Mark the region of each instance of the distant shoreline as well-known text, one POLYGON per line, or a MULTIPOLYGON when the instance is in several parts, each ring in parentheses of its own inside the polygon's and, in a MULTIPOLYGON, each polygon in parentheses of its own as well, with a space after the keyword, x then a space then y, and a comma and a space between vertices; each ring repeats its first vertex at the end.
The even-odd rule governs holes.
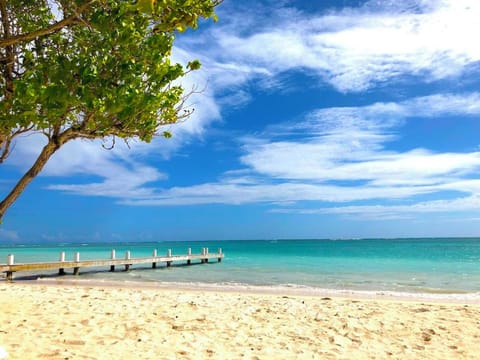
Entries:
POLYGON ((201 244, 202 242, 225 243, 241 241, 248 242, 253 242, 258 241, 265 242, 298 241, 379 241, 383 240, 392 241, 401 241, 430 240, 434 241, 439 240, 476 240, 480 241, 480 235, 478 236, 467 236, 437 237, 433 236, 421 237, 379 237, 325 238, 283 238, 261 239, 216 239, 212 240, 208 239, 198 240, 172 240, 150 241, 95 241, 61 242, 13 242, 4 244, 0 244, 0 248, 21 247, 29 247, 56 246, 61 247, 78 246, 82 247, 86 246, 109 245, 131 245, 154 244, 159 246, 167 244, 184 243, 196 243, 201 244))

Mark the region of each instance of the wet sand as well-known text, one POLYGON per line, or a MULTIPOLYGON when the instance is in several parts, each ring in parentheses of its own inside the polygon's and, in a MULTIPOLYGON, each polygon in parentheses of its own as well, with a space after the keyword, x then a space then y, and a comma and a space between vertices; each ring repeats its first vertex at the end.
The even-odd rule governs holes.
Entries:
POLYGON ((254 293, 246 291, 236 292, 230 288, 222 291, 145 287, 123 287, 119 285, 65 284, 53 285, 40 282, 32 284, 0 282, 0 289, 0 347, 7 351, 10 359, 248 359, 472 359, 480 357, 480 304, 446 303, 366 298, 313 296, 291 293, 254 293))

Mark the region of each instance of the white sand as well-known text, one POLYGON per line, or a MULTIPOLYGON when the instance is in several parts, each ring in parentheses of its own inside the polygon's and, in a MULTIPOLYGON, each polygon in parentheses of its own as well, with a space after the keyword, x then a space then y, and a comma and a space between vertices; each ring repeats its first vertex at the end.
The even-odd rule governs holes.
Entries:
POLYGON ((125 288, 106 286, 91 286, 0 283, 0 344, 10 355, 9 359, 198 359, 206 358, 219 359, 480 359, 480 305, 447 304, 388 300, 328 298, 290 295, 149 288, 125 288))

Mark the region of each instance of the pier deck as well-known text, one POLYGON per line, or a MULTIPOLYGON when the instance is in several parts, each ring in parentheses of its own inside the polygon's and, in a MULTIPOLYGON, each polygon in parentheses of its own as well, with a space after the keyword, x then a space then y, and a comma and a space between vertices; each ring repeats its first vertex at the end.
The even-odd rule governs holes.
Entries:
POLYGON ((130 258, 130 251, 126 251, 125 258, 115 258, 115 250, 112 250, 110 259, 84 260, 80 260, 80 253, 75 253, 75 260, 71 261, 65 261, 65 252, 60 252, 60 261, 29 263, 14 263, 14 255, 8 255, 7 264, 0 264, 0 272, 4 272, 8 281, 12 281, 13 277, 13 273, 23 271, 52 270, 58 269, 60 275, 65 275, 65 269, 73 269, 73 274, 78 276, 80 268, 95 267, 110 266, 110 271, 114 271, 116 266, 125 266, 125 270, 129 270, 131 265, 151 263, 153 268, 156 268, 157 263, 166 263, 167 268, 173 262, 186 261, 188 265, 193 261, 200 261, 200 263, 207 263, 210 259, 215 259, 220 263, 224 256, 220 248, 217 253, 208 253, 208 248, 203 248, 201 254, 192 254, 190 248, 187 254, 181 255, 172 255, 169 249, 166 256, 157 256, 155 249, 153 255, 148 257, 130 258))

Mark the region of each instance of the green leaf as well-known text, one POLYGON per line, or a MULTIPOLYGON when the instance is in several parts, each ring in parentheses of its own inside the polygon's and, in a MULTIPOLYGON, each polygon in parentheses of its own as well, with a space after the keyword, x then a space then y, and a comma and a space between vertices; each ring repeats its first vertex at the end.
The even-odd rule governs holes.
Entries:
POLYGON ((201 65, 200 61, 198 60, 192 60, 194 61, 190 61, 187 65, 187 69, 188 68, 192 70, 196 70, 200 69, 201 65))

